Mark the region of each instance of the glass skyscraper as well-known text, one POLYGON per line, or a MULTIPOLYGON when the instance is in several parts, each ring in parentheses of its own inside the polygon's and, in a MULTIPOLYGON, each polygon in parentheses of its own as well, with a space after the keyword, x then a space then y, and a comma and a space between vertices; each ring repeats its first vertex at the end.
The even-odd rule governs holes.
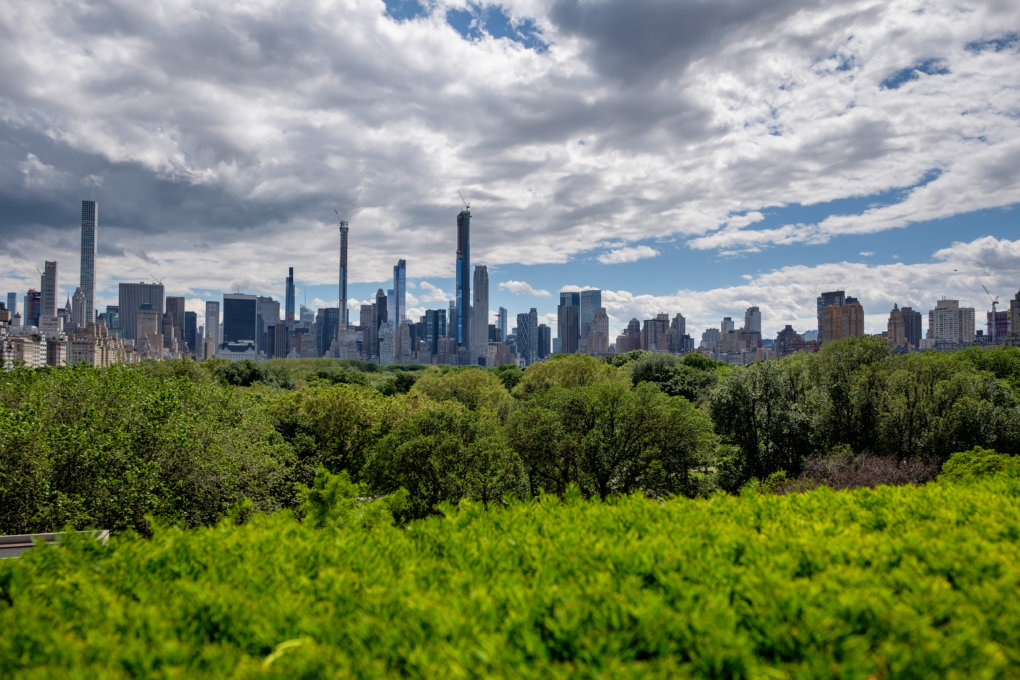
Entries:
POLYGON ((457 215, 457 249, 456 272, 456 318, 454 323, 455 331, 451 336, 455 335, 458 344, 466 347, 470 346, 470 308, 471 304, 470 289, 471 274, 470 267, 470 211, 466 208, 457 215))
POLYGON ((400 259, 393 269, 393 274, 394 282, 393 293, 394 301, 392 305, 392 317, 391 322, 395 328, 399 328, 401 323, 406 317, 406 260, 400 259))
POLYGON ((95 321, 94 299, 95 293, 95 268, 98 209, 96 201, 82 200, 82 207, 80 285, 85 297, 85 307, 84 320, 85 324, 95 321))

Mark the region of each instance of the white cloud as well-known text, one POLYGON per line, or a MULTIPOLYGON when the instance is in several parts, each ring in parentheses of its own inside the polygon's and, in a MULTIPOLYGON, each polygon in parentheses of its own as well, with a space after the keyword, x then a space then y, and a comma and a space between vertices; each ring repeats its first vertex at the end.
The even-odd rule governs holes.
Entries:
POLYGON ((422 292, 418 299, 422 302, 448 302, 451 298, 446 292, 427 281, 421 281, 418 286, 422 292))
POLYGON ((870 257, 874 256, 874 252, 872 251, 862 251, 858 253, 858 254, 863 257, 870 257))
POLYGON ((659 256, 660 252, 646 245, 641 245, 634 247, 627 247, 621 248, 604 253, 598 256, 598 261, 604 264, 616 264, 630 262, 634 262, 643 259, 659 256))
POLYGON ((543 289, 535 289, 529 284, 523 281, 511 280, 498 283, 498 288, 516 294, 529 295, 535 297, 550 297, 552 293, 543 289))

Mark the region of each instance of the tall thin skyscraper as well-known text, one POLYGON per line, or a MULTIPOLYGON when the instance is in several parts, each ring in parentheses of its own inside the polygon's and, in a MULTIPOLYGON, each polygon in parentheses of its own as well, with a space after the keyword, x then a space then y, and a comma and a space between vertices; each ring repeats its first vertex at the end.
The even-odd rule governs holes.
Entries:
POLYGON ((205 304, 205 341, 206 349, 205 358, 213 358, 220 343, 220 305, 219 301, 207 301, 205 304))
POLYGON ((98 209, 96 201, 82 200, 82 207, 81 248, 80 285, 85 297, 85 324, 95 321, 94 299, 95 291, 95 267, 98 209))
POLYGON ((457 248, 456 271, 456 308, 455 331, 450 335, 456 337, 457 344, 466 347, 470 347, 470 330, 469 323, 471 298, 470 293, 470 219, 471 215, 466 205, 464 210, 457 215, 457 248))
POLYGON ((286 281, 285 306, 286 324, 288 332, 292 332, 294 328, 295 318, 295 298, 294 271, 293 267, 289 267, 289 272, 286 281))
POLYGON ((57 316, 58 263, 54 261, 45 261, 44 267, 44 271, 41 278, 41 306, 40 317, 50 318, 57 316))
POLYGON ((471 356, 473 363, 480 357, 485 357, 488 340, 488 300, 489 299, 487 265, 479 265, 474 268, 474 288, 470 335, 472 340, 472 351, 471 356))
POLYGON ((392 305, 391 316, 391 323, 398 329, 401 323, 406 317, 406 260, 400 259, 393 269, 393 276, 394 280, 393 285, 394 301, 392 305))
POLYGON ((348 235, 349 229, 347 221, 341 220, 339 225, 339 229, 341 241, 340 248, 339 283, 339 328, 347 328, 349 320, 347 306, 347 271, 348 235))
POLYGON ((7 292, 7 308, 10 312, 12 317, 17 313, 17 292, 7 292))
POLYGON ((497 326, 500 336, 500 342, 506 342, 508 334, 508 310, 504 307, 499 307, 497 317, 497 326))

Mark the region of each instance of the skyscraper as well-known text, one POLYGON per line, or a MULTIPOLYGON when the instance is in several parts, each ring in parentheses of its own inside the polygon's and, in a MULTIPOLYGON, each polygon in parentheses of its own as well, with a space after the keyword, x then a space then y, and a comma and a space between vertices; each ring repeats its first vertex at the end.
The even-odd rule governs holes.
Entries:
POLYGON ((591 327, 594 317, 595 310, 602 306, 601 299, 601 290, 597 289, 581 290, 579 296, 579 350, 588 352, 587 342, 591 331, 591 327), (582 350, 581 345, 584 346, 582 350))
MULTIPOLYGON (((125 339, 137 340, 137 313, 142 304, 149 304, 157 313, 157 318, 162 318, 164 307, 164 288, 163 284, 154 283, 150 284, 141 282, 137 283, 119 283, 118 305, 120 317, 120 325, 125 339)), ((156 332, 162 332, 159 327, 156 332)))
POLYGON ((905 336, 909 344, 916 349, 920 346, 920 342, 922 337, 922 328, 921 313, 913 310, 911 307, 903 307, 900 310, 904 325, 905 336))
POLYGON ((57 316, 57 287, 58 263, 54 261, 46 261, 44 265, 44 270, 41 277, 41 301, 40 318, 49 318, 57 316))
POLYGON ((238 342, 249 341, 257 344, 257 299, 256 295, 238 294, 223 294, 223 333, 222 342, 238 342))
POLYGON ((396 328, 400 327, 401 322, 405 320, 406 316, 406 260, 400 259, 393 269, 393 276, 394 280, 393 295, 394 301, 392 305, 392 317, 391 321, 396 328))
POLYGON ((456 270, 456 308, 455 331, 449 335, 456 338, 457 344, 467 347, 470 345, 470 330, 469 323, 471 298, 470 293, 470 219, 471 215, 466 205, 464 210, 457 215, 457 247, 456 270))
POLYGON ((559 351, 566 354, 572 354, 578 351, 578 342, 580 335, 580 294, 576 292, 560 292, 560 304, 557 309, 557 335, 560 341, 559 346, 559 351))
POLYGON ((26 326, 38 326, 42 307, 42 294, 34 289, 29 289, 24 298, 24 307, 23 324, 26 326))
POLYGON ((200 356, 197 346, 197 339, 198 335, 197 328, 197 314, 194 312, 186 311, 184 325, 184 340, 187 347, 186 352, 195 356, 200 356))
POLYGON ((472 363, 477 363, 478 358, 485 356, 488 343, 488 321, 489 283, 486 265, 477 265, 474 270, 474 285, 473 302, 471 314, 471 328, 472 350, 471 355, 472 363))
POLYGON ((887 323, 887 342, 890 348, 894 350, 905 350, 909 344, 905 332, 905 326, 901 311, 895 303, 887 323))
POLYGON ((497 317, 497 328, 500 334, 499 341, 502 342, 506 342, 508 334, 508 310, 503 307, 499 307, 497 317))
POLYGON ((346 328, 349 324, 347 305, 347 265, 348 243, 348 235, 349 229, 347 221, 340 220, 339 228, 341 240, 340 251, 339 278, 339 296, 338 300, 339 312, 339 327, 346 328))
POLYGON ((7 292, 7 309, 11 314, 12 320, 17 311, 17 292, 7 292))
POLYGON ((759 307, 755 306, 747 308, 745 312, 744 329, 751 331, 761 332, 761 313, 759 307))
POLYGON ((527 313, 521 313, 517 315, 517 343, 518 355, 524 365, 529 366, 538 360, 539 339, 538 334, 537 311, 534 307, 527 313))
POLYGON ((816 300, 818 340, 822 340, 824 334, 823 325, 823 310, 829 306, 842 306, 845 301, 845 291, 841 290, 835 291, 823 292, 816 300))
POLYGON ((85 324, 95 321, 94 301, 95 285, 95 266, 98 210, 96 201, 82 200, 82 207, 81 248, 80 286, 85 296, 85 324))
POLYGON ((447 335, 446 320, 446 310, 442 309, 431 309, 426 311, 425 318, 425 338, 429 354, 434 355, 438 353, 439 339, 447 335))
POLYGON ((220 303, 217 301, 207 301, 205 304, 205 343, 206 347, 205 358, 210 358, 214 356, 220 342, 220 303))
POLYGON ((295 323, 295 296, 294 273, 293 267, 289 267, 289 272, 286 281, 285 303, 286 327, 288 334, 293 332, 295 323))
POLYGON ((975 308, 960 308, 958 300, 943 299, 937 301, 935 309, 929 311, 929 325, 927 337, 932 340, 948 343, 968 343, 974 341, 975 308))

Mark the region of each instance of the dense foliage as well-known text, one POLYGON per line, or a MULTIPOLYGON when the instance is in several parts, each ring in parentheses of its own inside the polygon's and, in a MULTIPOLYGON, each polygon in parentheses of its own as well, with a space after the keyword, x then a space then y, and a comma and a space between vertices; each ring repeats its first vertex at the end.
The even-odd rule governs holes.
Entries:
POLYGON ((0 564, 0 665, 6 677, 600 677, 1009 678, 1020 665, 1020 480, 1008 477, 967 482, 785 495, 715 495, 705 500, 651 500, 639 495, 583 502, 576 492, 486 510, 472 502, 395 530, 377 516, 352 518, 350 480, 324 477, 307 504, 318 509, 319 529, 283 513, 191 531, 158 527, 150 541, 121 535, 106 545, 87 539, 35 550, 0 564))
POLYGON ((706 495, 717 489, 736 491, 753 479, 798 481, 794 488, 926 481, 953 452, 983 447, 1006 453, 1020 452, 1020 350, 1013 348, 896 356, 880 340, 866 338, 827 344, 820 353, 732 368, 698 355, 679 357, 637 351, 602 360, 584 356, 558 356, 523 370, 377 365, 327 359, 281 359, 266 363, 211 361, 152 362, 130 367, 17 370, 0 374, 0 533, 51 531, 65 527, 148 530, 148 516, 189 526, 213 523, 246 499, 257 512, 296 507, 298 490, 310 487, 319 467, 347 477, 371 496, 408 491, 403 518, 425 517, 441 503, 468 499, 491 505, 548 492, 561 495, 573 484, 587 498, 640 491, 653 498, 706 495))

